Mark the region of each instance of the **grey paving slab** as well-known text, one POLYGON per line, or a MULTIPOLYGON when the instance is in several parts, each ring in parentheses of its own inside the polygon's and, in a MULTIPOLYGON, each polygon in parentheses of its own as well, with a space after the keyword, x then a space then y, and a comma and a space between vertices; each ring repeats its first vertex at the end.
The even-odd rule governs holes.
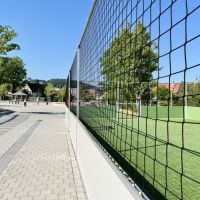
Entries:
POLYGON ((27 108, 13 107, 21 115, 26 115, 30 117, 15 128, 18 130, 15 133, 13 129, 2 136, 0 136, 0 153, 9 149, 12 149, 12 145, 16 144, 18 151, 14 148, 12 154, 12 158, 6 163, 7 165, 0 173, 0 199, 20 199, 18 200, 26 199, 65 200, 63 199, 74 200, 72 199, 83 200, 87 199, 84 187, 81 178, 79 170, 71 144, 70 138, 66 130, 64 116, 64 111, 65 107, 61 105, 57 106, 49 105, 50 106, 32 104, 27 108), (42 120, 38 125, 34 124, 37 120, 42 120), (8 144, 6 145, 2 145, 3 142, 8 144))
POLYGON ((0 159, 0 173, 3 172, 3 171, 8 165, 12 160, 14 157, 22 147, 24 144, 28 139, 33 132, 37 127, 41 121, 36 121, 30 128, 27 132, 22 135, 21 137, 0 159))
POLYGON ((0 136, 4 135, 6 133, 10 130, 14 128, 28 119, 29 116, 27 115, 23 115, 13 114, 15 115, 8 116, 6 115, 1 118, 0 127, 0 136))
POLYGON ((19 115, 14 114, 16 115, 6 115, 1 117, 0 120, 0 125, 4 124, 10 121, 11 121, 17 117, 19 115))

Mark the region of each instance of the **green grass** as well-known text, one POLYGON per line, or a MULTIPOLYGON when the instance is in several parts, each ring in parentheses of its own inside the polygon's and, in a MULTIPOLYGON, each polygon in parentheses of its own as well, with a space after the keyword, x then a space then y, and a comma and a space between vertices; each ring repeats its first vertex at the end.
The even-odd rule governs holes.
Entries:
MULTIPOLYGON (((200 147, 199 143, 200 139, 200 123, 193 124, 188 119, 187 123, 182 123, 183 119, 177 116, 177 112, 181 110, 178 106, 174 111, 174 118, 170 118, 171 121, 164 120, 162 121, 153 119, 132 117, 126 118, 124 117, 117 120, 113 107, 97 107, 89 106, 87 107, 82 107, 80 111, 80 115, 85 122, 108 143, 114 147, 139 173, 145 177, 147 181, 153 185, 159 191, 169 199, 190 199, 192 200, 199 199, 200 195, 200 184, 198 184, 200 177, 200 147), (181 189, 183 195, 181 197, 181 189), (183 145, 185 149, 182 149, 183 145), (185 174, 182 177, 181 174, 185 174), (167 189, 165 193, 165 188, 167 189)), ((160 115, 160 119, 165 118, 166 114, 166 110, 161 108, 160 115)))

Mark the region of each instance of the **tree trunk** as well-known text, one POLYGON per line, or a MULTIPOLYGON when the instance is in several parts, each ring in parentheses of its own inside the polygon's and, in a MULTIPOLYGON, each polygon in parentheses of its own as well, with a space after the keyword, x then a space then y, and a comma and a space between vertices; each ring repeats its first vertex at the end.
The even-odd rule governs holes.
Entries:
POLYGON ((16 91, 16 89, 17 87, 15 83, 12 83, 12 93, 15 93, 16 91))

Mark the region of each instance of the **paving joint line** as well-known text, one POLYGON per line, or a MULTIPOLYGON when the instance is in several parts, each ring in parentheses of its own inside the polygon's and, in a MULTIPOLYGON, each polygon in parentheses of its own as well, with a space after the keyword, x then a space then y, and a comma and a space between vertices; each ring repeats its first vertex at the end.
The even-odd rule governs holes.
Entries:
POLYGON ((42 120, 37 120, 21 137, 0 157, 0 175, 3 172, 13 159, 15 156, 21 149, 24 145, 26 141, 27 141, 34 131, 40 124, 42 120))

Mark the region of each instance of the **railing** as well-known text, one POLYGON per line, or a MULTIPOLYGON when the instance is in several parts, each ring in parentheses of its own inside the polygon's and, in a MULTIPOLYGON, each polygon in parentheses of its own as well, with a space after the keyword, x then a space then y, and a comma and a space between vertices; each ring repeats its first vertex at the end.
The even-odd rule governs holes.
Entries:
POLYGON ((200 18, 200 1, 177 0, 96 0, 94 4, 71 68, 69 74, 67 84, 67 94, 66 103, 70 109, 84 124, 88 129, 143 190, 150 199, 200 199, 200 133, 200 55, 200 27, 198 22, 200 18))

